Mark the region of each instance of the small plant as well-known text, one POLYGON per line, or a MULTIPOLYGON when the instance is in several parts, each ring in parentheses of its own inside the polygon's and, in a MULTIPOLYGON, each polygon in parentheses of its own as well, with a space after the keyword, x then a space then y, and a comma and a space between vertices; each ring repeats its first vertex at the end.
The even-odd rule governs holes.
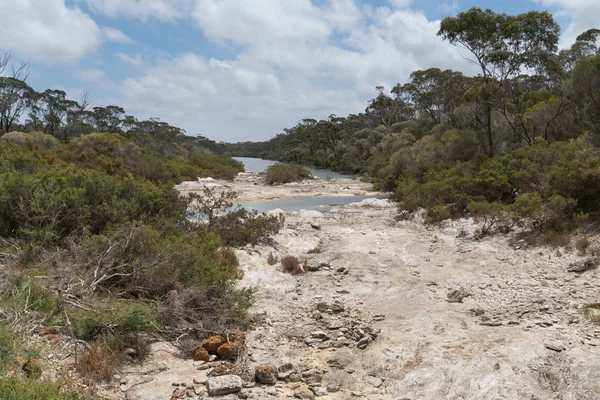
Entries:
POLYGON ((114 373, 118 371, 121 361, 119 354, 114 350, 110 348, 104 343, 96 341, 89 346, 84 353, 76 362, 75 367, 77 372, 84 380, 87 385, 91 385, 102 382, 110 382, 114 373))
POLYGON ((188 195, 189 209, 207 218, 209 226, 212 226, 218 214, 233 207, 234 202, 238 195, 238 193, 233 191, 225 191, 219 192, 212 188, 204 187, 203 194, 191 193, 188 195))
POLYGON ((281 262, 282 266, 284 272, 289 273, 293 275, 297 275, 303 273, 304 271, 303 267, 299 260, 296 257, 292 256, 287 256, 282 258, 281 262))
POLYGON ((296 275, 303 273, 304 269, 297 257, 291 256, 286 256, 281 259, 281 266, 283 267, 283 271, 289 274, 296 275))
POLYGON ((267 261, 269 265, 275 265, 277 262, 277 258, 273 252, 270 252, 269 257, 268 255, 267 261))

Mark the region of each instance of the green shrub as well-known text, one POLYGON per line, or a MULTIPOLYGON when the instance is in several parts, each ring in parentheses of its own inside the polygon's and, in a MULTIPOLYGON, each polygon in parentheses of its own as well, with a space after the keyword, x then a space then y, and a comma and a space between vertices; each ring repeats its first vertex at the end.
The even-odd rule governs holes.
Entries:
POLYGON ((256 245, 260 240, 277 233, 283 227, 284 219, 283 215, 269 215, 264 213, 260 214, 254 210, 239 209, 218 217, 214 222, 210 229, 216 233, 222 240, 224 245, 235 247, 240 247, 249 244, 256 245))
POLYGON ((139 334, 155 332, 157 327, 157 318, 156 314, 150 307, 138 301, 136 302, 131 301, 127 302, 113 300, 109 302, 104 302, 96 301, 94 311, 85 310, 74 307, 69 310, 69 314, 72 325, 73 333, 76 338, 88 341, 94 340, 102 336, 108 335, 116 340, 123 345, 132 344, 139 334))
POLYGON ((41 132, 31 132, 27 133, 19 132, 10 132, 5 134, 0 138, 0 142, 2 141, 14 143, 20 146, 34 145, 39 147, 43 149, 51 149, 59 145, 60 141, 51 135, 46 134, 41 132))
POLYGON ((300 165, 292 164, 276 164, 267 168, 266 172, 267 180, 268 185, 281 184, 293 182, 298 182, 313 177, 308 170, 300 165))
POLYGON ((13 376, 0 379, 0 398, 3 400, 22 400, 26 399, 53 400, 85 400, 84 396, 71 391, 62 391, 60 383, 56 383, 45 381, 39 381, 19 376, 13 376))
POLYGON ((494 232, 495 230, 499 230, 505 233, 509 230, 512 224, 511 223, 510 213, 508 207, 497 202, 490 203, 486 202, 481 202, 471 201, 468 206, 469 213, 473 216, 475 220, 482 223, 481 234, 485 235, 494 232))
POLYGON ((437 205, 427 210, 425 217, 425 223, 430 224, 438 223, 452 217, 452 214, 447 206, 437 205))
POLYGON ((524 218, 521 222, 528 224, 534 229, 540 232, 544 232, 564 233, 577 227, 584 223, 587 218, 587 214, 576 211, 577 204, 576 200, 557 195, 553 196, 544 203, 539 193, 528 193, 519 196, 515 199, 515 203, 510 206, 516 217, 524 218))

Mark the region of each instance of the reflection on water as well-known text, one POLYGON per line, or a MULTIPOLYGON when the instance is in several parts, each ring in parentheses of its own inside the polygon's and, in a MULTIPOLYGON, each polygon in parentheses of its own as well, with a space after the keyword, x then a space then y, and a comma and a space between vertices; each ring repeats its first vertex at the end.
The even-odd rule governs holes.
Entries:
MULTIPOLYGON (((243 163, 245 168, 246 172, 253 172, 255 173, 264 172, 268 167, 277 163, 276 161, 266 160, 256 158, 240 157, 233 157, 234 159, 243 163)), ((331 171, 313 168, 311 167, 305 167, 310 171, 313 176, 320 178, 341 179, 346 178, 351 179, 355 177, 351 176, 345 175, 331 171)))
POLYGON ((259 212, 265 212, 270 210, 279 209, 288 212, 298 211, 302 209, 309 210, 327 210, 330 206, 339 205, 343 205, 362 201, 371 198, 384 198, 380 196, 343 196, 339 197, 331 196, 307 196, 303 197, 290 197, 278 200, 242 201, 237 204, 243 208, 256 210, 259 212))

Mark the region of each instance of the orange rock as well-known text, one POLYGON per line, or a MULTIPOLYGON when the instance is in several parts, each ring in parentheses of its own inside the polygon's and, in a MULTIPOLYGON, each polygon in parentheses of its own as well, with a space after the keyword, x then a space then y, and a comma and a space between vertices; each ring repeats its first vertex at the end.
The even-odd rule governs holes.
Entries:
POLYGON ((56 328, 54 327, 43 327, 38 329, 38 335, 40 336, 55 335, 58 333, 56 328))
POLYGON ((210 356, 207 350, 203 347, 199 347, 195 350, 194 354, 194 358, 193 356, 194 361, 203 361, 207 362, 210 360, 210 356))
POLYGON ((203 346, 209 353, 216 354, 219 347, 228 341, 226 339, 224 336, 220 335, 214 335, 216 336, 211 336, 207 338, 205 342, 204 341, 203 346))
POLYGON ((227 360, 234 358, 235 353, 234 346, 232 343, 225 343, 217 349, 217 353, 222 359, 227 360))
POLYGON ((186 394, 186 392, 182 390, 178 389, 176 389, 172 392, 171 399, 178 399, 185 398, 186 394))
POLYGON ((278 371, 276 367, 272 365, 264 365, 256 368, 255 373, 255 378, 258 383, 264 384, 273 385, 277 382, 278 376, 278 371))

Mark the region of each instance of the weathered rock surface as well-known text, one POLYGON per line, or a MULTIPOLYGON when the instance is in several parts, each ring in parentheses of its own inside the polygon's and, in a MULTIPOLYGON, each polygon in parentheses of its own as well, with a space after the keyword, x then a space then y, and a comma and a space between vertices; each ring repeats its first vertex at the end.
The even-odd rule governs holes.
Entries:
POLYGON ((209 395, 213 396, 231 394, 241 392, 243 383, 241 377, 234 375, 222 375, 224 376, 213 377, 209 378, 206 383, 206 387, 209 395))
POLYGON ((598 263, 598 259, 596 257, 593 257, 583 260, 571 263, 566 271, 571 272, 576 272, 580 273, 588 271, 597 268, 598 263))

